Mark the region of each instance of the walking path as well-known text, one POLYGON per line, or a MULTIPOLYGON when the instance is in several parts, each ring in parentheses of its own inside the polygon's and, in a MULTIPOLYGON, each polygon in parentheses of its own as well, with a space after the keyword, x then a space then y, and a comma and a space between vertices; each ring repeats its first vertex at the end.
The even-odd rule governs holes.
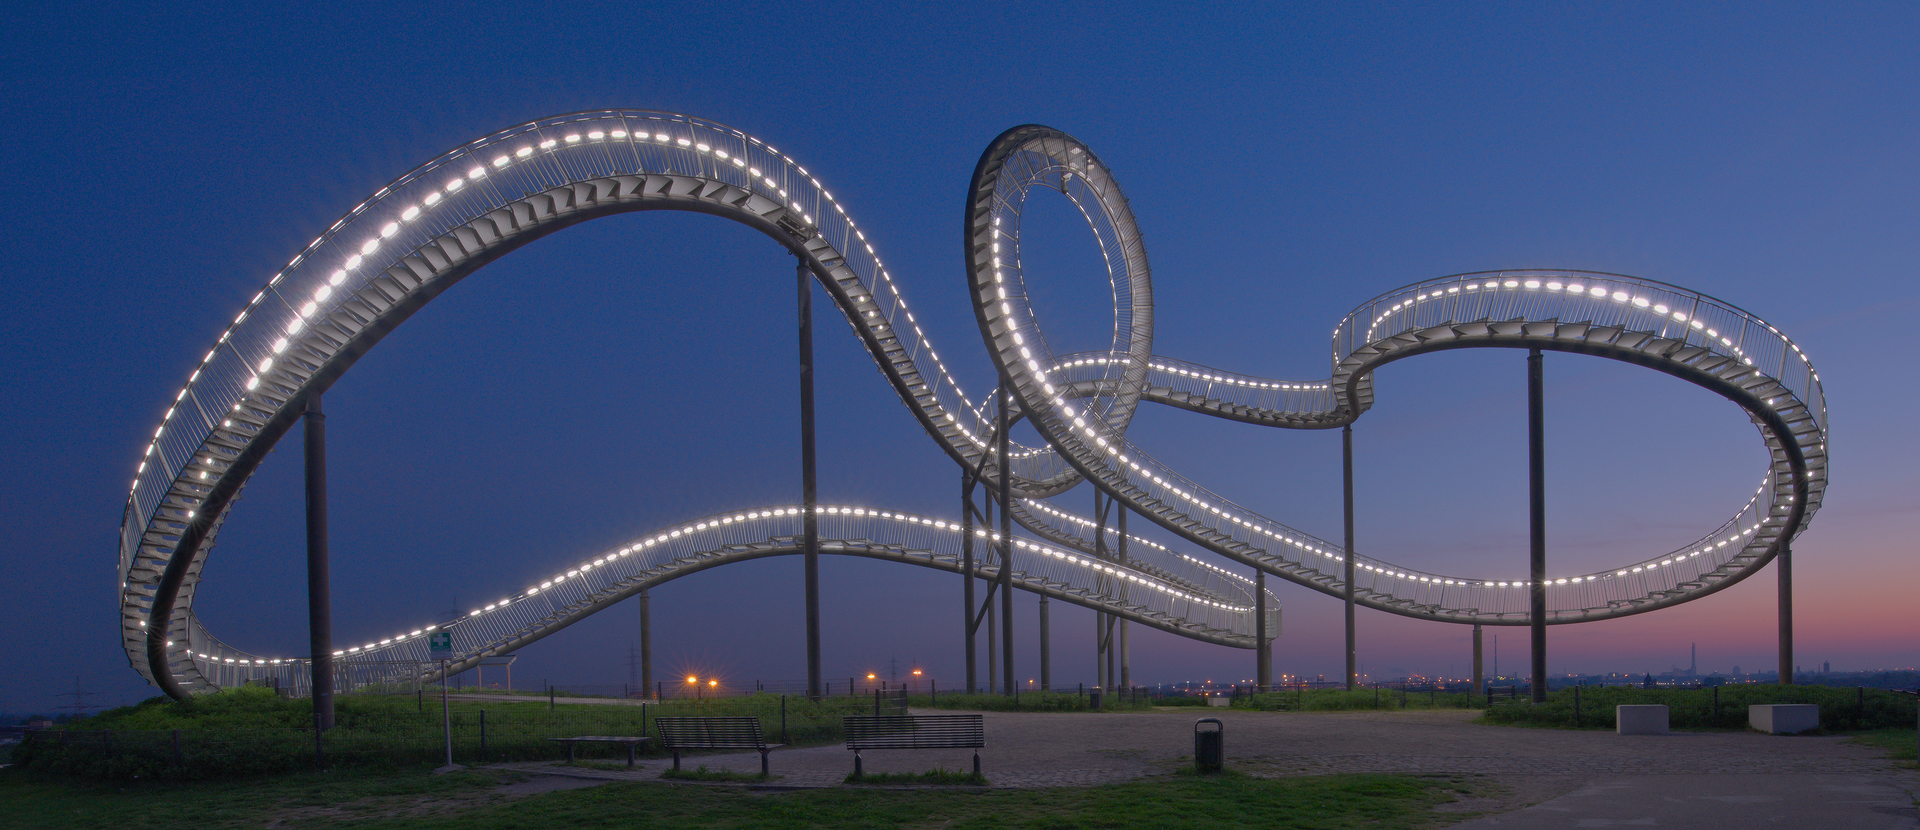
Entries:
MULTIPOLYGON (((1201 716, 1222 719, 1227 763, 1231 768, 1259 777, 1366 773, 1489 777, 1503 796, 1450 805, 1464 811, 1502 812, 1461 826, 1475 828, 1650 826, 1748 826, 1735 816, 1751 813, 1757 823, 1802 827, 1786 817, 1819 814, 1825 827, 1920 827, 1913 794, 1920 793, 1920 773, 1895 768, 1879 751, 1835 737, 1788 737, 1749 733, 1678 733, 1666 736, 1623 736, 1602 732, 1473 725, 1474 711, 1315 713, 1248 712, 1216 709, 1135 713, 986 713, 987 747, 981 753, 983 772, 993 788, 1032 788, 1116 783, 1165 774, 1191 763, 1193 724, 1201 716), (1503 811, 1545 800, 1527 810, 1503 811)), ((836 746, 776 750, 772 755, 773 787, 838 787, 852 768, 851 752, 836 746)), ((972 754, 968 749, 864 752, 868 772, 923 772, 930 769, 970 770, 972 754)), ((632 772, 537 764, 499 765, 535 773, 612 780, 657 780, 671 759, 648 759, 632 772)), ((686 756, 682 766, 758 772, 759 756, 749 753, 686 756)))

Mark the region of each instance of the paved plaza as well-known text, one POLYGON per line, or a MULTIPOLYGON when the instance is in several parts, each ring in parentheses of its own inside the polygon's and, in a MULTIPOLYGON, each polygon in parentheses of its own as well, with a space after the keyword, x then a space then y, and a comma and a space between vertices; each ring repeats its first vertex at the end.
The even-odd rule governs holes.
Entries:
MULTIPOLYGON (((1261 777, 1367 772, 1474 777, 1490 785, 1487 796, 1447 806, 1450 811, 1484 814, 1462 828, 1634 827, 1638 826, 1920 828, 1914 795, 1920 794, 1920 772, 1896 767, 1877 750, 1836 737, 1788 737, 1749 733, 1677 733, 1665 736, 1620 736, 1609 732, 1499 727, 1474 724, 1475 711, 1291 713, 1190 709, 1144 713, 985 713, 987 748, 981 752, 984 774, 994 789, 1101 785, 1164 775, 1191 762, 1193 724, 1201 716, 1223 720, 1228 766, 1261 777)), ((772 787, 806 788, 840 786, 853 765, 850 751, 836 746, 776 750, 771 757, 772 787)), ((968 749, 864 752, 868 772, 922 772, 936 767, 970 770, 972 754, 968 749)), ((656 781, 671 760, 649 759, 633 772, 522 763, 501 766, 537 773, 599 779, 656 781)), ((759 756, 751 753, 687 756, 682 766, 758 772, 759 756)))

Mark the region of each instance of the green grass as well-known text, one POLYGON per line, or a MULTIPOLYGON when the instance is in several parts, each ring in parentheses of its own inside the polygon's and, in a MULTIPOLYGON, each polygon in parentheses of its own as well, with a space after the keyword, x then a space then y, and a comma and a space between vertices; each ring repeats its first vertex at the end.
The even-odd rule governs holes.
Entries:
POLYGON ((1554 690, 1546 703, 1535 705, 1525 698, 1507 700, 1497 696, 1481 720, 1493 724, 1571 728, 1613 729, 1616 705, 1661 704, 1669 706, 1670 726, 1676 729, 1714 730, 1746 730, 1749 704, 1810 703, 1820 705, 1821 731, 1842 732, 1913 726, 1915 713, 1913 697, 1880 690, 1866 690, 1863 707, 1855 689, 1803 685, 1731 684, 1719 687, 1717 715, 1713 708, 1714 689, 1646 689, 1634 687, 1585 687, 1581 689, 1581 712, 1576 724, 1573 689, 1554 690))
POLYGON ((761 782, 769 780, 769 776, 753 773, 736 772, 728 769, 710 770, 703 764, 691 770, 680 770, 668 769, 663 771, 659 777, 664 779, 717 782, 761 782))
POLYGON ((960 785, 985 786, 988 782, 982 774, 937 768, 921 773, 873 773, 863 774, 849 773, 844 783, 859 785, 960 785))
POLYGON ((1885 750, 1891 758, 1898 760, 1916 761, 1916 750, 1920 748, 1920 736, 1916 736, 1916 729, 1910 726, 1877 729, 1860 732, 1848 738, 1853 742, 1885 750))
MULTIPOLYGON (((117 780, 155 779, 190 780, 283 772, 314 767, 310 701, 280 697, 262 688, 239 688, 177 702, 163 697, 103 713, 36 736, 35 744, 18 749, 13 760, 36 771, 117 780)), ((829 744, 843 740, 843 716, 871 712, 871 700, 851 697, 829 698, 816 704, 799 697, 786 698, 783 735, 782 699, 776 694, 703 700, 671 700, 662 705, 585 705, 550 707, 546 701, 453 701, 450 705, 455 761, 468 764, 515 760, 550 760, 563 754, 550 738, 589 734, 655 736, 652 719, 662 716, 756 716, 769 741, 801 746, 829 744), (480 744, 484 717, 485 748, 480 744)), ((444 764, 445 740, 438 701, 407 696, 344 695, 336 699, 337 726, 325 734, 327 765, 402 768, 444 764)), ((583 745, 577 751, 584 758, 624 758, 623 747, 583 745)))
POLYGON ((1469 817, 1432 811, 1468 788, 1454 780, 1382 775, 1352 775, 1264 780, 1235 775, 1169 778, 1090 788, 1004 791, 835 789, 768 793, 727 786, 689 787, 641 783, 620 783, 514 798, 493 790, 516 776, 483 770, 436 776, 414 771, 380 773, 368 770, 299 773, 254 779, 241 786, 214 782, 114 784, 53 778, 9 770, 0 773, 0 828, 174 830, 221 830, 269 825, 297 830, 340 828, 479 830, 562 827, 574 830, 601 828, 880 828, 937 826, 967 830, 991 828, 1217 828, 1240 827, 1325 828, 1425 828, 1469 817))

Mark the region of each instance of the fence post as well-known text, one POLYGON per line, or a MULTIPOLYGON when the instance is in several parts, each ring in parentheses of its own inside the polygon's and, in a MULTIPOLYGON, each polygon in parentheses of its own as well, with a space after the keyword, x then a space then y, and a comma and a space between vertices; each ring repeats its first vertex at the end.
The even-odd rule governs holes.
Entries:
POLYGON ((550 712, 555 710, 555 691, 553 686, 549 683, 550 712))
POLYGON ((1574 725, 1578 728, 1581 718, 1581 687, 1577 685, 1573 688, 1574 708, 1574 725))
POLYGON ((931 678, 929 679, 930 697, 930 705, 937 708, 937 682, 931 678))
POLYGON ((482 760, 485 760, 487 756, 487 727, 486 711, 483 709, 479 711, 479 755, 482 760))
POLYGON ((880 714, 881 694, 879 689, 875 688, 873 691, 874 695, 874 714, 877 718, 880 714))
POLYGON ((787 727, 787 695, 783 694, 781 697, 781 737, 782 743, 789 743, 787 727))
POLYGON ((1713 720, 1717 723, 1719 715, 1719 686, 1712 687, 1712 714, 1713 720))

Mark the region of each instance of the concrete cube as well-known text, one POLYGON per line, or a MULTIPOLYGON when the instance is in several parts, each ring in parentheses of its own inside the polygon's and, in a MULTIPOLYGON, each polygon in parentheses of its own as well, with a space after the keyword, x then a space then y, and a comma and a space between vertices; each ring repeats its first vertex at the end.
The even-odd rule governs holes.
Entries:
POLYGON ((1749 724, 1752 729, 1773 734, 1796 734, 1817 729, 1820 725, 1819 706, 1814 704, 1749 705, 1749 724))
POLYGON ((1208 698, 1208 705, 1212 707, 1228 707, 1231 702, 1230 698, 1222 696, 1213 696, 1208 698))
POLYGON ((1618 705, 1616 709, 1616 734, 1627 735, 1664 735, 1669 733, 1670 716, 1668 705, 1618 705))

